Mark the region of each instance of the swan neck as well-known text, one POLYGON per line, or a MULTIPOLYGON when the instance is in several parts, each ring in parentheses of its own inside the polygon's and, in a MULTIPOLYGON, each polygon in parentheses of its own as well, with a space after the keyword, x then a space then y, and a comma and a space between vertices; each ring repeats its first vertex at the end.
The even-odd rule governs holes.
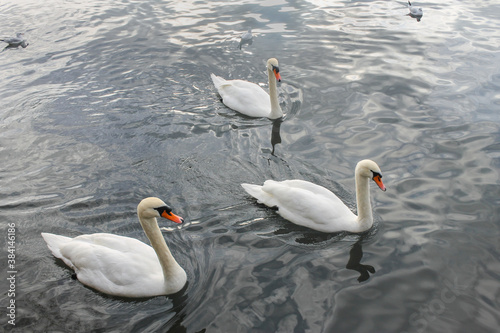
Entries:
POLYGON ((373 218, 371 204, 370 200, 369 183, 369 178, 361 176, 360 174, 356 173, 355 177, 356 187, 356 195, 357 205, 358 221, 360 225, 360 230, 366 230, 370 228, 373 223, 373 218))
POLYGON ((284 115, 280 107, 278 98, 277 83, 276 78, 273 72, 273 71, 268 68, 269 92, 271 107, 271 112, 269 118, 274 119, 280 118, 284 115))
POLYGON ((167 245, 159 227, 156 218, 147 219, 139 217, 139 219, 144 231, 156 253, 163 271, 164 277, 166 281, 178 265, 179 266, 175 259, 172 255, 167 245))

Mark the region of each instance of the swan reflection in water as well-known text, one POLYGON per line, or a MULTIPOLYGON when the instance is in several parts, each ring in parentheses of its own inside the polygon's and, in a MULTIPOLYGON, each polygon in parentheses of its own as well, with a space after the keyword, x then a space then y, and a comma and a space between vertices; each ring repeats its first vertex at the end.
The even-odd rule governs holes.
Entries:
MULTIPOLYGON (((275 236, 279 235, 283 237, 291 236, 291 239, 286 243, 299 245, 300 244, 309 245, 329 243, 333 247, 340 242, 345 241, 350 234, 345 232, 331 233, 318 233, 314 231, 305 229, 299 226, 290 226, 277 229, 271 233, 275 236), (301 231, 302 237, 294 237, 294 231, 301 231)), ((370 273, 374 274, 376 271, 374 267, 370 265, 361 263, 363 255, 362 243, 366 239, 370 239, 376 232, 376 230, 370 230, 359 237, 352 246, 349 252, 349 258, 345 267, 346 269, 356 271, 360 274, 357 280, 359 283, 367 281, 370 277, 370 273)))
POLYGON ((346 266, 346 268, 350 270, 354 270, 360 273, 360 275, 357 280, 361 283, 371 278, 369 273, 375 274, 375 270, 373 266, 369 265, 361 264, 361 261, 363 254, 361 243, 364 237, 360 237, 360 238, 352 247, 349 253, 350 255, 349 260, 346 266))
POLYGON ((268 153, 272 156, 274 156, 270 159, 277 158, 281 159, 285 164, 287 162, 280 157, 275 154, 276 149, 276 145, 281 143, 282 141, 280 131, 281 125, 284 120, 284 117, 278 119, 272 120, 271 137, 270 139, 271 143, 272 149, 267 148, 267 147, 262 149, 262 152, 268 153))
POLYGON ((282 142, 280 132, 281 123, 283 122, 283 118, 280 118, 273 120, 273 123, 271 133, 271 142, 272 148, 271 155, 275 156, 275 147, 276 145, 281 143, 282 142))
MULTIPOLYGON (((360 283, 366 281, 370 278, 370 273, 373 274, 376 272, 374 267, 366 264, 362 264, 361 261, 363 256, 362 243, 365 237, 366 236, 362 236, 353 244, 349 253, 349 259, 345 267, 347 269, 356 271, 360 273, 359 277, 356 279, 360 283)), ((336 234, 324 234, 319 236, 313 237, 310 236, 306 238, 300 239, 296 239, 298 243, 310 244, 319 241, 319 242, 326 241, 332 239, 337 239, 340 241, 345 235, 345 233, 336 234)))
MULTIPOLYGON (((187 328, 185 327, 183 323, 186 317, 187 312, 186 308, 188 301, 188 295, 187 288, 188 290, 189 280, 181 291, 168 297, 172 300, 172 307, 168 307, 165 311, 165 314, 169 316, 171 312, 175 312, 175 315, 168 320, 163 326, 162 328, 166 332, 187 332, 187 328)), ((151 320, 151 316, 147 316, 143 319, 144 321, 144 326, 139 322, 137 326, 140 327, 146 328, 151 320)), ((195 333, 201 333, 206 332, 205 327, 195 333)))

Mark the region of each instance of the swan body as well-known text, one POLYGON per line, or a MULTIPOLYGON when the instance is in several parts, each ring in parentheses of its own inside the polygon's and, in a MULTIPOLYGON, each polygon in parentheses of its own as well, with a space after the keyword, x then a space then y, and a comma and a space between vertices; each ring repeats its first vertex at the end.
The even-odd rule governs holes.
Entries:
POLYGON ((290 180, 280 181, 266 180, 263 186, 248 184, 241 184, 246 192, 268 207, 278 207, 278 213, 284 218, 298 225, 304 226, 322 232, 333 232, 346 231, 356 233, 368 230, 373 224, 373 218, 370 200, 369 187, 369 180, 373 179, 380 188, 385 192, 385 187, 381 180, 382 176, 380 169, 376 163, 370 160, 362 160, 357 165, 355 170, 356 192, 358 216, 353 213, 336 195, 324 187, 302 180, 290 180))
POLYGON ((251 117, 266 117, 272 119, 282 118, 283 114, 278 101, 277 85, 277 81, 281 81, 281 77, 279 72, 278 61, 274 58, 267 60, 267 65, 269 85, 269 94, 257 84, 242 80, 226 80, 211 73, 212 80, 224 104, 230 108, 251 117))
POLYGON ((141 201, 137 209, 139 220, 152 245, 152 247, 136 239, 107 233, 100 233, 84 235, 73 238, 47 233, 41 233, 53 255, 58 258, 75 271, 79 281, 90 287, 110 295, 125 297, 149 297, 176 293, 183 288, 187 280, 186 272, 176 261, 167 246, 156 221, 156 217, 163 217, 182 224, 182 219, 171 212, 170 208, 160 199, 151 197, 141 201))
POLYGON ((410 14, 408 15, 415 17, 419 17, 423 16, 423 12, 422 8, 418 7, 413 7, 410 2, 409 0, 408 2, 408 7, 410 11, 410 14))

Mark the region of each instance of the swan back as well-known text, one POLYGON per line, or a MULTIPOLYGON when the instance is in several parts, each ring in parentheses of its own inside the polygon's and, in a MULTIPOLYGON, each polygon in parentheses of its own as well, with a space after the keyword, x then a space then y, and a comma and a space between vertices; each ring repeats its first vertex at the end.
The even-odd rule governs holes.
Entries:
POLYGON ((226 80, 218 76, 211 74, 212 81, 222 99, 223 103, 228 107, 250 117, 269 117, 271 110, 270 96, 263 88, 256 84, 242 80, 226 80))
POLYGON ((356 216, 337 196, 327 189, 321 186, 306 181, 294 179, 290 180, 280 181, 266 180, 263 186, 248 184, 241 184, 245 191, 267 206, 278 208, 278 213, 284 218, 296 224, 323 232, 334 232, 351 229, 351 225, 356 222, 356 216))

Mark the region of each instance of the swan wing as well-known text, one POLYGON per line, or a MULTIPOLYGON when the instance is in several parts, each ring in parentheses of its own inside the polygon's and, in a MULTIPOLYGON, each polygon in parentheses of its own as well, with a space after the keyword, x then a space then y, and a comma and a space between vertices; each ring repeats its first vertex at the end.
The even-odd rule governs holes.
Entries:
POLYGON ((288 180, 280 182, 268 180, 262 186, 247 184, 242 184, 245 190, 251 195, 258 199, 259 202, 271 207, 278 207, 278 213, 284 218, 296 224, 320 231, 325 232, 333 232, 351 229, 352 225, 357 219, 356 215, 334 194, 324 187, 302 180, 288 180))
POLYGON ((271 106, 269 94, 257 84, 242 80, 226 80, 211 73, 212 80, 220 95, 224 104, 230 108, 251 117, 268 117, 271 112, 271 106))
POLYGON ((41 233, 41 234, 45 241, 49 249, 55 257, 60 259, 64 261, 66 265, 67 265, 73 269, 74 269, 74 267, 71 262, 66 260, 61 253, 60 250, 65 245, 70 242, 71 242, 72 238, 64 236, 52 234, 50 233, 41 233))
POLYGON ((67 237, 49 234, 44 234, 43 236, 53 254, 64 261, 68 266, 74 269, 79 280, 84 284, 105 293, 120 296, 147 296, 145 292, 153 294, 161 294, 161 288, 164 284, 163 273, 157 255, 152 247, 136 239, 110 234, 101 233, 88 235, 82 235, 72 239, 67 237), (59 240, 56 244, 54 240, 59 240))

